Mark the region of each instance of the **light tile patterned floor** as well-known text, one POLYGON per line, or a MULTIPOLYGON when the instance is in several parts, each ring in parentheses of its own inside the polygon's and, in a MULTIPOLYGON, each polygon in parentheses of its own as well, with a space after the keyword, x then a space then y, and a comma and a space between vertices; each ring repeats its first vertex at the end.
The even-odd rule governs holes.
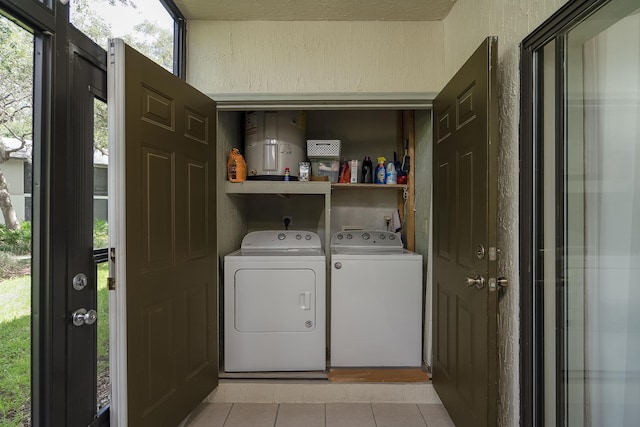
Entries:
POLYGON ((209 403, 200 405, 186 422, 185 427, 325 427, 447 427, 455 427, 442 404, 366 403, 289 403, 278 404, 264 403, 209 403))

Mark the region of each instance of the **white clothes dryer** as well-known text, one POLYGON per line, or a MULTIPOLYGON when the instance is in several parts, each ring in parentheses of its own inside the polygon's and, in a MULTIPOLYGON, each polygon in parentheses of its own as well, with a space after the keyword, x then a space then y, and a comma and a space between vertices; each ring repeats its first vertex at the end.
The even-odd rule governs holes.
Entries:
POLYGON ((224 366, 226 372, 278 371, 307 371, 326 370, 326 260, 318 234, 306 231, 276 231, 253 231, 244 237, 240 250, 224 257, 224 366))
POLYGON ((331 241, 331 332, 330 363, 332 367, 402 367, 422 365, 422 313, 423 307, 422 256, 404 249, 399 235, 385 231, 343 231, 333 235, 331 241))

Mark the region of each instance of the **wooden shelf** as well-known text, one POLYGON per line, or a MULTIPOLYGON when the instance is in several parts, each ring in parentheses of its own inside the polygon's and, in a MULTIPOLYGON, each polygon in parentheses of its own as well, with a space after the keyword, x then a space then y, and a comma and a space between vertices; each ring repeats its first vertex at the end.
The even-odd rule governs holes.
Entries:
POLYGON ((329 182, 310 182, 290 181, 286 182, 282 181, 247 181, 239 183, 234 183, 226 181, 225 184, 225 193, 230 194, 278 194, 282 195, 291 194, 313 194, 326 195, 331 193, 331 186, 329 182))
POLYGON ((334 183, 330 185, 332 189, 343 190, 343 189, 358 190, 364 190, 362 189, 370 190, 399 189, 403 189, 409 186, 406 184, 382 184, 360 183, 356 183, 352 184, 348 183, 334 183))

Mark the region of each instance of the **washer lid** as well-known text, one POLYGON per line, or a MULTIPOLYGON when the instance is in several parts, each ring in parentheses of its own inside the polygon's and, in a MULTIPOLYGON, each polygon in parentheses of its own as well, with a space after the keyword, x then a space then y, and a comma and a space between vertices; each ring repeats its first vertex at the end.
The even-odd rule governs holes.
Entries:
POLYGON ((229 257, 232 256, 269 257, 274 260, 276 256, 284 259, 291 257, 307 257, 308 260, 310 257, 317 258, 321 257, 324 259, 326 254, 320 249, 287 249, 283 250, 277 249, 241 249, 228 255, 229 257))
POLYGON ((319 237, 316 233, 308 231, 292 230, 266 230, 262 231, 249 232, 243 239, 241 246, 243 252, 247 250, 269 250, 292 251, 298 250, 321 249, 321 242, 319 237))

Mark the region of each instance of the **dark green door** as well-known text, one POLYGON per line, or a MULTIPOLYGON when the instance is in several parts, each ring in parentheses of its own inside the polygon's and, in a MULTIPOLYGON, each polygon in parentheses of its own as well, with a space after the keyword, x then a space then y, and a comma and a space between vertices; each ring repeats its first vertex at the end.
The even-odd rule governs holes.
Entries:
POLYGON ((74 225, 69 227, 70 245, 67 253, 69 282, 67 288, 67 305, 69 311, 67 351, 68 365, 74 368, 67 371, 67 396, 66 401, 68 418, 67 425, 86 425, 93 421, 96 414, 96 394, 97 324, 108 319, 97 319, 97 281, 92 236, 94 212, 93 207, 93 161, 94 105, 95 99, 106 99, 106 75, 103 64, 97 65, 77 46, 70 44, 70 69, 73 83, 71 88, 72 112, 70 116, 71 133, 73 143, 69 145, 72 166, 68 171, 68 190, 72 201, 67 212, 67 222, 74 225))
POLYGON ((434 333, 433 384, 450 415, 458 427, 470 426, 477 427, 497 425, 497 356, 496 225, 497 221, 496 202, 497 181, 496 177, 497 111, 496 73, 497 37, 488 37, 434 100, 434 236, 433 269, 434 333))
POLYGON ((217 311, 216 194, 215 175, 216 106, 212 100, 118 40, 113 40, 109 54, 109 79, 110 137, 114 143, 110 145, 110 174, 117 182, 109 189, 114 210, 110 212, 117 224, 113 233, 116 251, 115 261, 117 322, 125 321, 126 339, 116 333, 114 345, 117 354, 113 412, 120 422, 128 422, 129 426, 176 426, 214 389, 218 382, 217 311))

